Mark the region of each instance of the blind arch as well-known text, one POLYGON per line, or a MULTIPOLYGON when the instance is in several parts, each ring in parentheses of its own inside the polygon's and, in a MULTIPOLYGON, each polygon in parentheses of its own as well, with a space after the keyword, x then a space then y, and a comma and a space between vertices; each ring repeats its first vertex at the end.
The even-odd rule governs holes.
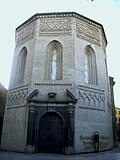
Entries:
POLYGON ((24 82, 25 68, 26 64, 27 52, 27 48, 25 47, 23 47, 19 54, 18 59, 17 67, 18 65, 17 70, 17 84, 23 83, 24 82))

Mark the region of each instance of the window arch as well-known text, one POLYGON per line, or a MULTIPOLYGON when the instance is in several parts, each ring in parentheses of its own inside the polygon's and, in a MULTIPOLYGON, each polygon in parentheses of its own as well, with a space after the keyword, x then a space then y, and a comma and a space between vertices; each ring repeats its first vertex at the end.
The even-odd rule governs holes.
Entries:
POLYGON ((46 71, 48 71, 44 74, 46 74, 46 79, 53 80, 61 80, 62 78, 62 46, 59 42, 54 40, 55 41, 50 42, 47 47, 47 56, 46 71))
POLYGON ((17 84, 23 83, 24 79, 25 69, 26 62, 27 52, 27 50, 25 46, 20 52, 18 58, 18 60, 17 67, 18 65, 17 70, 17 75, 16 73, 17 77, 17 84))
POLYGON ((97 85, 98 84, 97 79, 97 73, 96 58, 95 53, 92 47, 89 45, 90 46, 86 46, 85 51, 85 73, 84 71, 85 75, 85 82, 89 84, 97 85))

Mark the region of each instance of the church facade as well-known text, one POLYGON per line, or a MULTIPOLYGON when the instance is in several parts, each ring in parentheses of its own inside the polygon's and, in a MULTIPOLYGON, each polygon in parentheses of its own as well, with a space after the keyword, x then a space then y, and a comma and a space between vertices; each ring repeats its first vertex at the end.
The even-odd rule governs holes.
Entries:
POLYGON ((60 12, 56 13, 39 13, 34 15, 18 27, 16 28, 15 47, 13 62, 9 87, 5 112, 2 136, 1 148, 5 150, 33 153, 43 152, 41 153, 53 153, 72 154, 86 152, 94 152, 94 134, 96 130, 99 135, 99 151, 106 150, 113 148, 112 115, 112 111, 110 101, 109 76, 108 78, 106 51, 107 42, 103 27, 101 24, 79 14, 74 12, 60 12))

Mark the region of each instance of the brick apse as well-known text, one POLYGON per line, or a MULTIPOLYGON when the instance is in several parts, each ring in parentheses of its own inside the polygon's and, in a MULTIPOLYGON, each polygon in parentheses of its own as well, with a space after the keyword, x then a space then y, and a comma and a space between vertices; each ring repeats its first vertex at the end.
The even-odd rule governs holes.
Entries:
POLYGON ((48 153, 54 153, 71 154, 95 151, 94 146, 93 135, 96 130, 99 134, 99 151, 106 150, 113 148, 112 123, 112 110, 110 102, 110 93, 109 80, 107 68, 106 48, 107 42, 103 27, 101 24, 79 14, 74 12, 60 12, 56 13, 39 13, 34 15, 16 28, 15 39, 15 47, 12 67, 8 93, 4 121, 2 137, 1 148, 5 150, 14 151, 33 153, 39 152, 48 153))

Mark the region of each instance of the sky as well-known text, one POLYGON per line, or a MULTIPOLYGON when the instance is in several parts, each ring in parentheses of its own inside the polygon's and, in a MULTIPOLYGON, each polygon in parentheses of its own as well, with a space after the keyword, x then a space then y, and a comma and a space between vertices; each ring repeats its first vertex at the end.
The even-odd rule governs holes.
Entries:
POLYGON ((107 56, 107 60, 108 70, 109 76, 114 77, 114 81, 116 82, 114 86, 114 92, 115 106, 120 107, 120 68, 120 61, 119 56, 120 58, 120 52, 119 48, 120 42, 119 38, 120 36, 120 0, 96 0, 92 1, 88 0, 3 0, 5 1, 1 1, 0 6, 0 83, 1 83, 7 88, 8 88, 13 57, 15 45, 15 29, 21 24, 33 15, 37 13, 56 12, 71 11, 76 12, 85 16, 102 24, 104 28, 108 43, 106 50, 107 56))

